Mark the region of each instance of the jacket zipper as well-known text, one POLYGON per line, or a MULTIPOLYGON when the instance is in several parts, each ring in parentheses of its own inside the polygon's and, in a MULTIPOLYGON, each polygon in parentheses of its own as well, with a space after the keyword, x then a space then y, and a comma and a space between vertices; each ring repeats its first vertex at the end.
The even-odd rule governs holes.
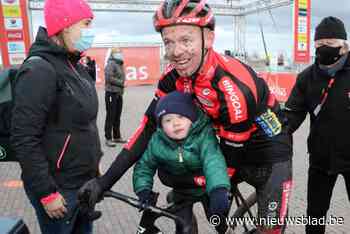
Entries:
POLYGON ((184 162, 183 157, 183 148, 181 147, 179 147, 179 151, 178 156, 179 162, 182 163, 184 162))
POLYGON ((71 134, 67 134, 69 135, 65 138, 65 141, 62 149, 61 150, 56 166, 58 170, 59 169, 61 168, 61 162, 66 151, 69 143, 70 142, 71 134))

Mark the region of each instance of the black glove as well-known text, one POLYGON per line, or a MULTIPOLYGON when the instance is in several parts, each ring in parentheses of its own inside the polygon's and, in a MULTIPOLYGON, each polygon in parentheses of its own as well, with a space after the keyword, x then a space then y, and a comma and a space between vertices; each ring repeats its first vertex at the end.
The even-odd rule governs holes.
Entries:
POLYGON ((94 221, 98 219, 102 216, 102 212, 94 209, 94 207, 90 207, 86 205, 80 203, 79 206, 79 211, 80 215, 81 215, 85 217, 90 221, 94 221))
POLYGON ((79 190, 78 193, 78 199, 80 204, 82 204, 86 205, 90 208, 95 207, 95 204, 103 199, 103 191, 99 183, 97 178, 94 178, 85 183, 79 190))
POLYGON ((153 192, 150 190, 146 189, 137 193, 137 195, 140 201, 142 207, 141 207, 139 211, 141 211, 143 210, 150 205, 153 205, 154 203, 154 199, 153 192))
POLYGON ((210 201, 209 205, 210 209, 210 213, 213 215, 214 214, 225 216, 228 214, 230 206, 229 198, 229 194, 228 189, 220 187, 222 188, 217 188, 210 192, 210 201))
POLYGON ((97 210, 94 210, 90 211, 87 215, 87 216, 90 221, 94 221, 98 219, 102 216, 102 212, 97 210))

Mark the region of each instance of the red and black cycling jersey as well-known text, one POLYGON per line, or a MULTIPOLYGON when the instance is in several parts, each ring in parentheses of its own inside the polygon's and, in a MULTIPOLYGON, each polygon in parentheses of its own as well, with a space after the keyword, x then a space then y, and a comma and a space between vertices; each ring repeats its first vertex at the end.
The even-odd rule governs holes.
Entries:
POLYGON ((258 77, 252 69, 234 58, 221 56, 212 50, 208 50, 207 59, 205 66, 194 79, 190 77, 180 77, 175 69, 169 69, 159 82, 156 94, 157 98, 163 96, 170 92, 175 90, 192 93, 202 108, 212 119, 218 131, 217 134, 221 137, 234 142, 244 142, 250 138, 251 133, 255 131, 257 127, 254 121, 257 116, 267 110, 267 108, 276 109, 278 104, 275 100, 274 96, 270 93, 265 81, 258 77))
MULTIPOLYGON (((181 77, 171 65, 167 68, 164 74, 159 81, 155 96, 148 108, 141 124, 117 158, 114 163, 118 169, 110 169, 104 177, 113 176, 112 182, 117 181, 122 174, 135 162, 141 157, 156 126, 154 115, 155 106, 159 98, 175 90, 192 93, 197 102, 201 107, 211 118, 217 130, 217 134, 221 139, 221 143, 227 143, 227 145, 222 147, 226 153, 224 157, 228 158, 227 153, 237 155, 236 150, 233 146, 248 143, 247 149, 253 155, 239 155, 244 160, 262 163, 276 161, 284 161, 289 159, 291 154, 291 147, 289 143, 286 144, 288 149, 280 151, 280 147, 270 147, 273 141, 280 141, 279 136, 271 137, 265 136, 261 128, 256 122, 256 118, 268 110, 273 113, 279 118, 279 105, 270 91, 265 81, 257 76, 257 75, 250 67, 231 57, 220 55, 211 49, 207 53, 206 62, 196 77, 181 77), (281 156, 281 152, 284 152, 285 156, 281 156), (232 147, 228 152, 227 147, 232 147)), ((283 139, 281 145, 288 140, 283 139)))

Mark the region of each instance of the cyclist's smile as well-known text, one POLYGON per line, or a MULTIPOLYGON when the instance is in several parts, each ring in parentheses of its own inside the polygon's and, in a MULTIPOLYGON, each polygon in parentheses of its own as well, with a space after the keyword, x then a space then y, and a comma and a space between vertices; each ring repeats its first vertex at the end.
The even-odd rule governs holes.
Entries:
POLYGON ((166 53, 166 57, 175 67, 180 76, 186 77, 191 75, 198 67, 200 63, 202 54, 202 40, 201 29, 198 27, 190 25, 178 25, 176 26, 171 26, 164 28, 162 32, 162 36, 165 47, 166 53))

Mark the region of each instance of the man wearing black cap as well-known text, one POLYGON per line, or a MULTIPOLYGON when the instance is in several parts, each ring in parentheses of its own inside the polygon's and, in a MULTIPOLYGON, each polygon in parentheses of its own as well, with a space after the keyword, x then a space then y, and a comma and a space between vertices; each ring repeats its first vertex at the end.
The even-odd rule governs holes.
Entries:
MULTIPOLYGON (((314 63, 299 74, 296 83, 286 104, 286 112, 289 121, 288 128, 291 134, 299 127, 309 112, 311 125, 308 139, 309 165, 308 177, 307 210, 307 215, 313 218, 318 218, 321 223, 323 219, 327 220, 326 214, 329 208, 333 188, 340 173, 345 179, 348 196, 350 196, 350 150, 348 141, 350 129, 349 121, 350 117, 350 68, 349 47, 346 41, 347 36, 343 22, 337 18, 329 16, 323 19, 316 28, 314 41, 315 43, 316 59, 314 63)), ((315 233, 320 234, 325 232, 325 225, 306 225, 306 234, 315 233)))

